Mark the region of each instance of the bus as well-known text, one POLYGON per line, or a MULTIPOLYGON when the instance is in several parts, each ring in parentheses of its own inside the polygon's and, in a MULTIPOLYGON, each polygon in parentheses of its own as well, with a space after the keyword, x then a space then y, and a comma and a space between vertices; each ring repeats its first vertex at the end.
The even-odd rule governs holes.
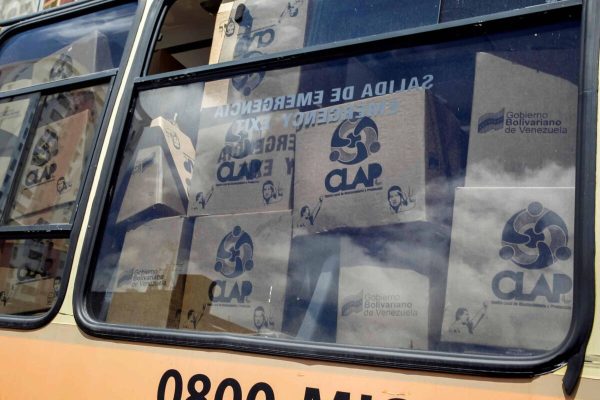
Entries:
POLYGON ((594 294, 600 287, 600 263, 596 262, 596 183, 600 41, 600 2, 596 0, 345 0, 84 0, 75 2, 10 2, 0 16, 0 357, 6 363, 0 375, 0 399, 327 400, 540 399, 596 399, 600 388, 600 305, 594 294))

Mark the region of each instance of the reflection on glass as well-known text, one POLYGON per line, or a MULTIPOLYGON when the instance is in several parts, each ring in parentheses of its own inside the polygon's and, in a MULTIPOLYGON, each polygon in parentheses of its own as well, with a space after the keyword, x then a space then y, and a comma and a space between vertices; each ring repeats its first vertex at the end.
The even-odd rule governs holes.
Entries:
MULTIPOLYGON (((437 23, 439 11, 439 1, 381 0, 377 1, 351 0, 340 2, 317 0, 293 0, 284 2, 271 0, 238 0, 219 4, 209 2, 199 3, 188 0, 178 0, 169 9, 161 29, 160 40, 156 43, 148 73, 152 74, 208 64, 212 64, 302 48, 311 45, 322 44, 437 23), (184 30, 193 34, 181 35, 184 30)), ((244 78, 233 83, 241 87, 245 85, 244 78)))
POLYGON ((104 105, 107 87, 103 85, 44 97, 41 104, 41 113, 28 149, 27 156, 11 206, 8 223, 15 225, 26 225, 56 223, 69 223, 90 155, 92 143, 100 123, 100 116, 104 105))
POLYGON ((5 20, 11 19, 27 15, 38 11, 39 0, 0 0, 0 21, 5 20))
POLYGON ((18 99, 13 98, 0 102, 0 204, 3 204, 11 178, 14 174, 17 163, 17 158, 22 145, 22 136, 23 125, 29 109, 30 102, 30 98, 22 98, 18 99))
POLYGON ((5 314, 33 315, 46 312, 56 303, 64 271, 64 265, 68 247, 68 240, 56 239, 25 239, 0 241, 0 313, 5 314))
POLYGON ((115 323, 209 332, 222 332, 382 348, 525 356, 552 351, 567 335, 572 313, 575 143, 577 128, 578 24, 568 22, 442 44, 397 50, 229 79, 144 91, 139 96, 96 267, 89 305, 98 319, 115 323), (260 85, 244 92, 235 85, 258 81, 260 85))
POLYGON ((519 9, 531 6, 558 2, 563 0, 443 0, 440 17, 440 22, 442 22, 478 16, 482 16, 499 12, 519 9))
POLYGON ((83 75, 117 67, 120 62, 125 42, 136 6, 133 2, 79 17, 29 30, 15 35, 6 40, 0 49, 0 90, 10 90, 29 86, 36 84, 83 75))

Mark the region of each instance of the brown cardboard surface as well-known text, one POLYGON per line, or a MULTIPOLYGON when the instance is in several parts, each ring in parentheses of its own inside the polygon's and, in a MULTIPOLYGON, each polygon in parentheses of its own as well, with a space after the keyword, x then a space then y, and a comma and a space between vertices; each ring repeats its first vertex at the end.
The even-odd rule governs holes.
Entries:
POLYGON ((340 244, 340 272, 338 293, 337 342, 365 346, 412 349, 427 349, 429 337, 429 277, 404 267, 393 260, 382 261, 370 255, 360 246, 345 237, 340 244))
POLYGON ((185 272, 184 261, 180 259, 179 251, 184 217, 169 217, 150 221, 126 233, 118 264, 113 288, 113 292, 126 292, 130 291, 145 292, 149 290, 173 290, 177 282, 178 277, 185 272))
POLYGON ((33 66, 32 80, 36 83, 42 83, 98 72, 107 69, 113 68, 113 62, 111 56, 108 40, 105 35, 98 31, 95 31, 76 41, 62 49, 52 54, 37 61, 33 66))
POLYGON ((238 333, 243 334, 254 333, 254 331, 243 327, 235 323, 212 314, 212 310, 211 301, 208 295, 209 289, 213 281, 203 275, 188 275, 186 279, 186 287, 185 296, 183 301, 180 325, 180 329, 187 329, 210 332, 215 332, 238 333))
POLYGON ((39 223, 40 212, 49 211, 42 219, 47 222, 56 223, 69 223, 72 210, 68 205, 76 200, 82 177, 82 170, 85 157, 86 145, 90 139, 89 118, 89 111, 82 112, 58 121, 39 127, 36 131, 32 147, 28 156, 26 166, 22 175, 10 216, 13 221, 22 225, 39 223))
MULTIPOLYGON (((575 154, 577 123, 577 86, 566 80, 519 64, 504 58, 504 54, 477 53, 466 179, 465 185, 471 187, 494 186, 515 186, 532 187, 573 186, 575 177, 575 154)), ((545 56, 543 51, 538 57, 545 56)))
POLYGON ((442 340, 447 341, 523 350, 549 350, 559 345, 566 336, 571 322, 572 310, 574 188, 458 188, 455 201, 445 308, 442 330, 442 340))
POLYGON ((179 328, 179 321, 181 314, 183 291, 185 283, 185 275, 178 275, 176 284, 172 290, 151 288, 144 292, 139 292, 134 290, 123 292, 113 292, 106 321, 110 323, 121 323, 129 325, 169 328, 179 328))
POLYGON ((149 148, 144 148, 137 151, 133 167, 119 211, 117 221, 121 222, 141 215, 146 211, 169 215, 185 215, 185 209, 170 166, 166 159, 163 146, 154 146, 149 148))
POLYGON ((291 206, 291 198, 295 143, 296 137, 294 127, 284 125, 283 114, 276 112, 207 127, 199 130, 196 157, 188 210, 188 215, 217 215, 222 214, 289 210, 291 206))
POLYGON ((426 90, 413 90, 353 102, 305 113, 295 120, 303 121, 304 128, 297 133, 294 191, 294 235, 322 232, 341 227, 364 227, 401 222, 422 221, 438 221, 444 217, 451 199, 450 185, 446 180, 449 163, 441 148, 440 130, 450 137, 449 132, 459 127, 453 118, 444 126, 435 112, 438 106, 426 90))
POLYGON ((194 230, 188 267, 188 280, 185 288, 182 327, 190 329, 187 316, 191 309, 195 310, 190 316, 195 318, 196 329, 230 329, 241 334, 250 331, 261 333, 280 332, 283 315, 284 294, 286 285, 291 235, 290 211, 275 212, 203 217, 195 218, 194 230), (209 320, 203 321, 204 316, 211 316, 209 320))
POLYGON ((12 175, 14 172, 14 167, 10 169, 11 160, 14 153, 18 147, 19 137, 23 128, 24 122, 30 102, 30 99, 24 99, 1 103, 0 106, 0 189, 7 175, 12 175))
POLYGON ((54 277, 38 279, 33 279, 21 281, 16 278, 17 272, 15 268, 3 268, 0 268, 0 275, 3 282, 1 283, 2 293, 0 293, 0 313, 9 314, 13 314, 43 312, 47 310, 54 304, 59 286, 54 287, 54 277))
POLYGON ((164 215, 185 215, 194 161, 194 147, 189 137, 182 132, 176 124, 159 116, 151 122, 150 126, 144 129, 133 162, 128 171, 130 175, 117 220, 121 222, 141 215, 147 211, 155 212, 164 215))
MULTIPOLYGON (((243 58, 249 58, 281 51, 303 48, 307 18, 308 0, 294 0, 280 3, 280 7, 274 7, 271 1, 263 0, 235 0, 233 5, 226 3, 221 6, 215 31, 217 39, 215 45, 220 48, 218 61, 223 62, 243 58), (239 22, 234 22, 234 16, 238 7, 243 4, 246 8, 243 17, 239 22), (229 18, 224 19, 229 9, 229 18)), ((228 81, 227 98, 229 102, 272 96, 292 94, 298 91, 300 68, 289 68, 284 71, 271 71, 238 76, 228 81)), ((224 88, 222 81, 207 82, 204 92, 214 99, 213 93, 221 93, 224 88)), ((213 63, 217 58, 214 54, 211 58, 213 63)))

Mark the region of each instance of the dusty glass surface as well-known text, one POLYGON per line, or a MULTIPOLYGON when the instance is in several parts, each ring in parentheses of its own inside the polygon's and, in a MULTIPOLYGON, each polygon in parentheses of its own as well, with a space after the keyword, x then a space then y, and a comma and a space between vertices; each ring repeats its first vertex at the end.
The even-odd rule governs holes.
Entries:
POLYGON ((68 248, 68 240, 62 239, 25 239, 21 240, 8 240, 0 241, 0 314, 31 315, 41 314, 49 310, 56 302, 63 278, 65 261, 68 248))
POLYGON ((18 98, 11 98, 0 102, 0 205, 4 204, 5 199, 11 180, 16 168, 18 157, 24 141, 24 125, 30 109, 31 98, 27 97, 20 97, 18 98))
POLYGON ((40 4, 40 0, 0 0, 0 21, 7 20, 31 14, 39 10, 40 4))
POLYGON ((70 223, 81 185, 86 172, 93 142, 100 124, 107 91, 107 84, 76 90, 43 97, 40 102, 39 118, 31 130, 16 187, 7 207, 8 213, 5 223, 12 225, 27 225, 57 223, 70 223))
POLYGON ((42 26, 18 33, 4 41, 0 49, 0 91, 5 91, 92 73, 118 67, 136 8, 136 3, 126 3, 118 6, 59 22, 42 26))
POLYGON ((236 76, 230 79, 143 91, 139 95, 105 224, 88 305, 96 319, 112 323, 207 332, 221 332, 390 349, 407 349, 530 357, 553 350, 566 337, 572 316, 575 153, 579 59, 579 24, 568 20, 560 23, 372 54, 286 69, 236 76))

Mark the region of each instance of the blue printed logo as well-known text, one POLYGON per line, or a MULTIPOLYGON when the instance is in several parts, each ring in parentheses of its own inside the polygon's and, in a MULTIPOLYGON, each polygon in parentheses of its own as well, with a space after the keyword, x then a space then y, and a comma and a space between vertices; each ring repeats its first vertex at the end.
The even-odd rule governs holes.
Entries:
POLYGON ((487 113, 481 116, 478 120, 478 133, 482 134, 494 130, 498 130, 504 128, 505 112, 504 108, 496 113, 487 113))
POLYGON ((233 230, 224 237, 221 242, 218 249, 216 258, 215 271, 220 272, 225 278, 235 278, 247 271, 253 269, 253 256, 254 248, 252 240, 249 234, 242 230, 239 226, 235 226, 233 230))
POLYGON ((350 165, 359 163, 367 159, 370 155, 379 151, 381 146, 378 140, 378 129, 375 123, 371 118, 364 117, 359 119, 345 120, 337 127, 333 134, 331 141, 331 147, 330 160, 339 162, 343 164, 350 165))
POLYGON ((261 132, 255 129, 260 129, 260 125, 251 129, 244 128, 244 124, 239 124, 234 122, 227 131, 225 138, 225 153, 235 159, 241 159, 251 154, 253 150, 253 139, 256 137, 260 137, 261 132))
POLYGON ((545 268, 560 260, 568 260, 571 256, 571 251, 568 247, 568 229, 562 218, 554 212, 545 208, 538 202, 532 202, 527 208, 513 215, 507 222, 502 233, 502 247, 499 253, 501 258, 511 261, 520 267, 531 270, 537 270, 545 268))

